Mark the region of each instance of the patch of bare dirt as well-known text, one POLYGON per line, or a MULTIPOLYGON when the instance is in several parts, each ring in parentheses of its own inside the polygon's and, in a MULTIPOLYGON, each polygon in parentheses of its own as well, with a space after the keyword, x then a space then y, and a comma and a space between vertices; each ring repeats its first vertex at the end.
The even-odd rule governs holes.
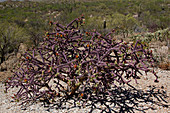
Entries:
MULTIPOLYGON (((160 82, 155 82, 154 79, 155 81, 155 76, 149 72, 147 76, 144 72, 140 77, 141 78, 137 80, 137 85, 134 79, 130 84, 135 87, 135 88, 140 89, 143 91, 146 91, 151 89, 152 88, 153 90, 151 94, 151 97, 152 95, 154 101, 156 101, 156 103, 154 103, 150 104, 146 103, 142 105, 151 109, 146 110, 147 113, 166 113, 170 112, 170 107, 169 109, 170 103, 170 71, 158 69, 156 69, 157 74, 159 78, 158 81, 160 82), (163 101, 162 99, 163 97, 163 101)), ((141 113, 138 111, 134 112, 137 113, 141 113)))
POLYGON ((7 80, 10 76, 11 78, 13 73, 9 71, 3 71, 5 72, 0 72, 0 82, 5 82, 3 81, 7 80))

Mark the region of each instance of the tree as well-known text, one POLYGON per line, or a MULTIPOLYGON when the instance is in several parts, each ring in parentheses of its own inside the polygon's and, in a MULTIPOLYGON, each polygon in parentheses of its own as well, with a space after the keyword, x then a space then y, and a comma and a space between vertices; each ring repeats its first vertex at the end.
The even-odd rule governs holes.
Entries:
POLYGON ((0 57, 1 61, 0 63, 3 63, 5 60, 5 56, 9 53, 14 52, 12 51, 17 51, 21 41, 22 43, 25 37, 26 38, 25 34, 23 29, 14 24, 9 24, 11 23, 3 22, 5 23, 1 23, 0 26, 0 57))
POLYGON ((42 40, 42 34, 43 36, 42 32, 45 30, 44 25, 41 20, 38 20, 38 22, 35 18, 31 20, 30 20, 25 28, 26 28, 29 40, 26 42, 30 47, 30 45, 35 47, 39 46, 38 45, 42 40))
POLYGON ((137 24, 138 26, 138 23, 136 19, 131 16, 133 15, 127 14, 129 15, 125 15, 118 13, 116 13, 112 15, 113 19, 111 21, 111 25, 115 26, 116 27, 120 29, 118 29, 121 34, 123 34, 123 36, 124 38, 128 36, 129 34, 130 33, 134 31, 134 28, 137 24))

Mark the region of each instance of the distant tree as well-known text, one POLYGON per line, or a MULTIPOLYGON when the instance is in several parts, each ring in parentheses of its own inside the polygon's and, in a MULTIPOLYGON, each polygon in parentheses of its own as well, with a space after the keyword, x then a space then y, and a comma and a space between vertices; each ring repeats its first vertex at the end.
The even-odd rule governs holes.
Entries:
POLYGON ((134 19, 132 15, 128 14, 129 15, 125 15, 118 13, 116 13, 112 15, 113 19, 111 21, 111 25, 113 25, 113 26, 118 28, 119 32, 123 35, 124 38, 128 36, 130 34, 128 33, 132 33, 134 31, 134 27, 138 24, 138 22, 135 18, 134 19))
POLYGON ((43 21, 42 23, 40 19, 38 20, 39 19, 35 20, 37 19, 33 19, 29 21, 26 27, 25 26, 28 35, 28 39, 29 38, 27 42, 26 41, 27 45, 35 47, 37 47, 42 40, 43 40, 42 35, 43 37, 43 33, 45 30, 44 25, 45 27, 44 23, 46 22, 43 23, 43 21))
POLYGON ((24 21, 17 19, 19 20, 14 20, 14 24, 15 23, 20 27, 24 27, 26 23, 24 21))
POLYGON ((140 15, 139 20, 143 23, 141 24, 145 25, 150 32, 156 32, 154 31, 158 30, 158 26, 160 22, 160 20, 158 18, 154 17, 152 13, 148 11, 144 11, 143 13, 142 11, 141 17, 140 15))
POLYGON ((13 25, 6 22, 5 23, 1 23, 0 26, 0 63, 3 63, 5 60, 5 56, 9 53, 13 52, 14 51, 18 51, 18 48, 21 42, 23 42, 24 38, 26 38, 26 36, 24 32, 23 28, 19 27, 18 26, 13 24, 13 25))
POLYGON ((75 0, 64 0, 60 3, 63 3, 61 4, 65 6, 63 10, 64 10, 65 14, 67 12, 68 13, 72 13, 73 9, 76 7, 76 3, 75 0))

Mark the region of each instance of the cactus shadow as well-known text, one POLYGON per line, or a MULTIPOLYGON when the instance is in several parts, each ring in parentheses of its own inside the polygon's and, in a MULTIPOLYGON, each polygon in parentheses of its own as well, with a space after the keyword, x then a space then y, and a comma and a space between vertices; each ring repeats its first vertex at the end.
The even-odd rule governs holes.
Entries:
POLYGON ((138 111, 139 112, 144 112, 142 113, 148 112, 146 111, 150 109, 152 110, 156 110, 156 108, 155 106, 169 107, 168 102, 165 100, 168 98, 167 94, 165 90, 154 86, 148 86, 147 90, 141 90, 129 85, 130 86, 126 88, 124 87, 116 87, 111 89, 110 92, 112 92, 111 95, 107 93, 102 93, 97 95, 91 95, 88 101, 87 101, 86 97, 82 97, 84 98, 80 100, 80 98, 77 98, 75 97, 79 95, 75 95, 74 97, 67 98, 61 98, 55 103, 51 105, 50 105, 46 102, 44 102, 44 106, 49 107, 48 109, 50 112, 50 109, 66 109, 69 111, 73 110, 76 108, 80 109, 84 109, 85 108, 90 113, 96 112, 107 113, 123 113, 127 112, 134 113, 138 111))

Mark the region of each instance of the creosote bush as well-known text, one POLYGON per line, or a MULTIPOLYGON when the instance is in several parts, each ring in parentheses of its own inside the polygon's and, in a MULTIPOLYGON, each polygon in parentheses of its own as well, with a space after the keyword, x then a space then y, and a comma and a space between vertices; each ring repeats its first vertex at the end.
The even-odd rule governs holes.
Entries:
POLYGON ((109 91, 113 87, 117 87, 117 85, 127 84, 133 79, 137 80, 141 71, 150 72, 154 74, 156 78, 155 82, 158 82, 156 73, 150 68, 154 66, 154 60, 151 51, 143 44, 139 41, 132 43, 127 43, 122 40, 118 42, 114 41, 112 35, 115 30, 112 30, 111 32, 104 36, 96 31, 81 33, 79 29, 84 23, 84 17, 82 16, 74 20, 66 26, 64 26, 58 23, 50 22, 50 25, 54 27, 53 32, 47 32, 45 36, 42 44, 37 48, 32 50, 28 50, 22 57, 22 62, 18 71, 14 72, 14 76, 5 82, 6 88, 5 93, 10 88, 16 87, 20 88, 13 98, 17 101, 21 101, 23 105, 25 103, 32 101, 37 101, 38 99, 51 100, 50 102, 55 102, 55 98, 62 97, 67 99, 76 95, 77 98, 89 100, 92 95, 96 95, 96 98, 105 93, 111 96, 113 92, 109 91))

